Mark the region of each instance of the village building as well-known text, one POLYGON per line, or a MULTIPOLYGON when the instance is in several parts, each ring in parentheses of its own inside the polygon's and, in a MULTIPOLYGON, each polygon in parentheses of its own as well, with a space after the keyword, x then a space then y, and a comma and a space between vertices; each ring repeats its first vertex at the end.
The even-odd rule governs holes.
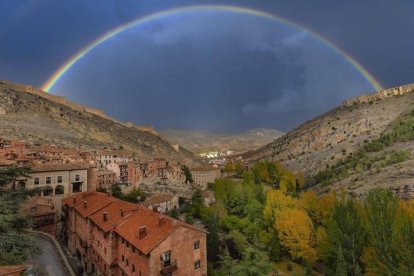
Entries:
POLYGON ((109 191, 111 187, 112 184, 116 183, 117 178, 116 177, 116 173, 112 171, 103 169, 101 169, 97 171, 97 188, 105 189, 105 190, 109 191))
POLYGON ((133 157, 131 153, 123 150, 103 150, 101 151, 97 151, 95 155, 96 163, 97 161, 97 166, 100 168, 107 168, 108 165, 117 162, 121 162, 126 163, 131 162, 133 161, 133 157))
POLYGON ((199 189, 203 190, 207 189, 208 182, 209 183, 214 183, 215 180, 221 177, 221 172, 220 168, 218 168, 210 166, 200 166, 202 167, 198 167, 191 169, 192 176, 194 183, 199 189))
POLYGON ((110 163, 106 166, 107 170, 109 170, 115 173, 116 175, 116 181, 120 183, 128 183, 128 163, 126 162, 112 162, 114 163, 110 163))
POLYGON ((156 212, 163 213, 163 214, 167 213, 172 210, 179 208, 179 202, 178 197, 170 194, 161 194, 157 195, 154 195, 146 199, 142 204, 143 206, 156 212))
POLYGON ((49 234, 54 237, 56 237, 57 225, 58 220, 57 215, 57 211, 52 200, 49 198, 32 197, 25 202, 21 205, 21 210, 23 214, 30 218, 33 231, 34 230, 44 232, 49 234))
POLYGON ((81 262, 85 272, 97 275, 201 275, 207 275, 206 232, 193 226, 167 216, 152 211, 140 205, 124 202, 107 194, 95 192, 84 192, 64 199, 62 208, 65 215, 65 239, 70 253, 77 256, 81 262))

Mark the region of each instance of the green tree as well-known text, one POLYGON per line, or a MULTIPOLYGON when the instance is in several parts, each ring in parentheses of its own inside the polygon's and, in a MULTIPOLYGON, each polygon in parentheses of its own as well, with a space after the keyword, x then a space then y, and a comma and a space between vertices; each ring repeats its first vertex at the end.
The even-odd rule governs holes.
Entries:
POLYGON ((347 270, 347 264, 344 257, 341 245, 339 245, 337 253, 337 258, 335 274, 337 276, 346 276, 348 275, 347 270))
POLYGON ((138 203, 144 201, 145 201, 146 197, 145 193, 139 188, 135 188, 134 186, 133 190, 126 194, 127 195, 122 196, 122 199, 126 201, 134 203, 138 203))
POLYGON ((111 187, 111 192, 114 197, 121 199, 124 197, 124 193, 123 193, 121 188, 120 185, 121 184, 113 184, 111 187))
POLYGON ((193 183, 194 182, 192 176, 192 174, 190 170, 187 166, 183 165, 182 168, 182 172, 184 173, 185 177, 186 180, 184 181, 191 183, 193 183))
POLYGON ((0 167, 0 187, 3 187, 13 182, 19 177, 23 176, 28 177, 27 173, 31 172, 30 171, 30 168, 26 167, 21 167, 21 168, 13 166, 9 167, 0 167))
POLYGON ((266 254, 256 249, 249 247, 243 253, 242 260, 238 262, 230 269, 231 273, 229 275, 251 276, 264 275, 268 275, 271 270, 272 270, 272 266, 266 254))

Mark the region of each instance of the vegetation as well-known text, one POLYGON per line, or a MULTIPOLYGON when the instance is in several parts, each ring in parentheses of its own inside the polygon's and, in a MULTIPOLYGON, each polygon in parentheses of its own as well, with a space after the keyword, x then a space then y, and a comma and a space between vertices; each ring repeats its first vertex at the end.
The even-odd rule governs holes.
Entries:
MULTIPOLYGON (((139 188, 135 188, 134 186, 133 190, 126 194, 123 193, 121 187, 122 184, 115 184, 111 185, 111 195, 122 200, 127 201, 133 203, 138 203, 146 200, 147 195, 139 188)), ((97 189, 97 191, 102 192, 107 192, 106 189, 97 189)))
POLYGON ((186 182, 187 183, 192 183, 194 182, 192 176, 192 174, 190 170, 187 166, 183 165, 182 168, 182 170, 185 176, 186 182))
POLYGON ((398 199, 390 192, 378 189, 370 192, 365 202, 349 197, 344 193, 337 194, 333 193, 317 196, 314 192, 301 190, 306 186, 301 173, 297 174, 285 169, 279 163, 259 162, 249 172, 244 170, 240 179, 219 179, 211 186, 216 198, 216 203, 209 207, 203 206, 198 191, 194 193, 192 203, 185 206, 184 211, 193 222, 201 221, 208 227, 207 246, 210 275, 266 275, 277 270, 287 273, 311 275, 317 266, 320 272, 327 275, 410 275, 414 273, 414 265, 412 261, 414 254, 414 201, 406 202, 398 199), (314 265, 318 263, 324 263, 324 267, 314 265))
MULTIPOLYGON (((30 236, 26 232, 22 231, 30 225, 28 219, 19 212, 20 205, 30 193, 29 191, 24 191, 20 190, 16 191, 10 191, 0 190, 0 265, 12 265, 24 263, 30 255, 35 253, 37 250, 30 236)), ((12 167, 8 168, 2 168, 0 171, 0 182, 4 185, 24 174, 29 170, 12 167)))

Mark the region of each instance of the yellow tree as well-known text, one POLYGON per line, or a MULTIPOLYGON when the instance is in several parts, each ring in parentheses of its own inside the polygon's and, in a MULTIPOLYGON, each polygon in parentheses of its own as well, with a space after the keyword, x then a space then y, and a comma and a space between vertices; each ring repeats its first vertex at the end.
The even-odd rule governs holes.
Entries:
POLYGON ((274 225, 278 233, 281 244, 286 247, 293 258, 304 260, 310 263, 314 263, 317 259, 317 253, 315 247, 315 235, 312 221, 305 211, 303 210, 288 208, 288 209, 277 211, 276 215, 277 217, 274 225))
POLYGON ((272 222, 275 217, 275 212, 277 211, 284 210, 288 208, 294 208, 297 206, 297 202, 298 200, 288 195, 285 195, 282 190, 279 190, 271 189, 267 192, 266 199, 266 200, 264 212, 264 219, 268 222, 272 222))
POLYGON ((325 194, 320 197, 316 206, 316 220, 320 223, 324 225, 328 222, 331 217, 334 208, 337 201, 335 193, 328 193, 330 194, 325 194))

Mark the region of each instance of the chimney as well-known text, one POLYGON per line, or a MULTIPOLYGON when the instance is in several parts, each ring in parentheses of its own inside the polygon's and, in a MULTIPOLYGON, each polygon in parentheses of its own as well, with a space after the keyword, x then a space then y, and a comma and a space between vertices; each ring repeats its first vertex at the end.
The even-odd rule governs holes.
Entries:
POLYGON ((76 197, 73 197, 73 204, 76 204, 76 197))
POLYGON ((86 209, 87 207, 87 201, 83 201, 83 208, 86 209))
POLYGON ((103 220, 105 223, 108 219, 108 213, 107 212, 103 212, 103 220))
POLYGON ((139 228, 138 239, 140 240, 142 239, 147 235, 146 226, 142 226, 140 227, 139 228))
POLYGON ((165 222, 165 218, 161 216, 159 218, 159 226, 161 227, 165 222))

